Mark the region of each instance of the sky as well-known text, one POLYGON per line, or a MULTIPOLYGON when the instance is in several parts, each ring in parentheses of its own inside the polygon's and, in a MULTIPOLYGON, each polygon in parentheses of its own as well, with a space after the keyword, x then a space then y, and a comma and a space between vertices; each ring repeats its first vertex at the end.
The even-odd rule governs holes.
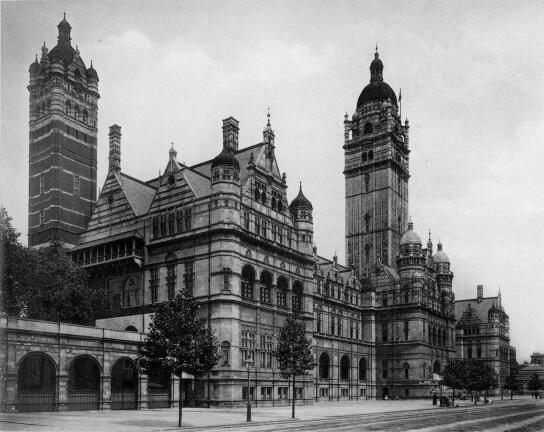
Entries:
POLYGON ((147 181, 166 167, 171 142, 178 152, 178 160, 190 165, 213 158, 222 148, 221 121, 231 115, 240 121, 240 148, 261 142, 268 106, 276 136, 276 155, 281 172, 287 172, 289 200, 295 197, 301 180, 304 193, 313 203, 315 238, 319 254, 330 257, 336 252, 343 263, 345 254, 344 230, 343 125, 344 113, 353 114, 359 93, 370 80, 369 66, 377 43, 384 66, 384 78, 396 92, 402 87, 402 116, 410 119, 410 213, 415 229, 425 241, 430 228, 435 246, 440 238, 452 263, 456 299, 475 298, 477 284, 484 284, 484 296, 495 296, 500 288, 504 306, 510 317, 511 339, 521 363, 534 351, 544 351, 544 271, 544 193, 544 112, 544 1, 529 1, 217 1, 18 1, 1 3, 1 65, 0 204, 5 206, 25 240, 27 229, 28 183, 28 69, 45 40, 48 49, 54 48, 63 11, 72 26, 72 45, 77 44, 87 67, 92 59, 99 76, 98 185, 102 185, 107 171, 108 127, 115 123, 122 127, 121 162, 123 172, 147 181))

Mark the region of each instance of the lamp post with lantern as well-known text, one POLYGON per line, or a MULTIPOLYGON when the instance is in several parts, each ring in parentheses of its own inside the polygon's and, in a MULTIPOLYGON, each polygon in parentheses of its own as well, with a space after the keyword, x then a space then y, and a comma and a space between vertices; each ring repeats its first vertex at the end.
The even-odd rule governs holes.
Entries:
POLYGON ((251 414, 251 409, 250 388, 250 370, 253 365, 254 362, 249 359, 245 361, 247 372, 247 380, 248 378, 247 387, 247 416, 246 420, 247 422, 251 422, 252 421, 251 414))

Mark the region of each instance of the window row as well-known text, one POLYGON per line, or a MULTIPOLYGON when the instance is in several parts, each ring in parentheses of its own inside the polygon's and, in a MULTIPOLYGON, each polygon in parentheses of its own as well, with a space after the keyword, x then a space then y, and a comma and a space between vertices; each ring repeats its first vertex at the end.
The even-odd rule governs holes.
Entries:
MULTIPOLYGON (((272 400, 273 391, 273 387, 269 386, 262 386, 260 389, 260 398, 263 400, 272 400)), ((289 399, 289 395, 290 387, 281 386, 283 387, 277 387, 277 395, 276 399, 283 400, 289 399)), ((303 399, 303 387, 295 387, 295 399, 303 399)), ((249 395, 251 400, 255 400, 255 396, 257 387, 250 387, 249 395)), ((242 399, 247 400, 248 395, 247 386, 242 386, 242 399)))
POLYGON ((339 286, 330 280, 323 281, 319 278, 316 282, 316 289, 317 293, 332 297, 345 302, 349 302, 350 304, 359 305, 359 293, 354 289, 343 286, 339 286))
MULTIPOLYGON (((289 230, 283 229, 283 227, 277 224, 271 223, 263 219, 253 215, 249 212, 244 212, 243 217, 243 225, 245 230, 252 231, 256 234, 291 248, 292 246, 292 232, 289 230), (255 221, 251 221, 253 217, 255 221)), ((306 237, 302 240, 305 241, 306 237)))
POLYGON ((88 111, 84 108, 80 108, 77 104, 71 102, 68 99, 65 103, 65 113, 66 115, 74 118, 87 124, 90 120, 88 111))
POLYGON ((358 340, 364 338, 361 330, 362 328, 360 322, 352 319, 344 319, 338 315, 329 315, 331 316, 324 315, 320 312, 316 312, 316 330, 318 333, 322 333, 358 340))
POLYGON ((165 236, 183 233, 192 229, 192 208, 185 208, 187 209, 178 210, 152 217, 152 237, 157 238, 165 236))
POLYGON ((269 204, 271 209, 278 212, 278 213, 282 213, 284 209, 283 199, 281 194, 273 192, 271 197, 268 197, 266 190, 261 185, 261 188, 255 187, 253 195, 254 200, 259 203, 265 206, 269 204))

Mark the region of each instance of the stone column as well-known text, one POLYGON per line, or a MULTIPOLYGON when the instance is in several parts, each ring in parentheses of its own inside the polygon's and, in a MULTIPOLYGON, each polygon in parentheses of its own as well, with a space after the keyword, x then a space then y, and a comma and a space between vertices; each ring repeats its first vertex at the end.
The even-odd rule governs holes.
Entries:
POLYGON ((111 376, 105 374, 102 378, 102 400, 101 409, 104 410, 110 410, 111 408, 111 376))
POLYGON ((58 406, 57 411, 65 411, 69 410, 68 399, 68 380, 69 378, 67 374, 59 374, 57 378, 58 380, 58 406))
POLYGON ((139 378, 139 386, 138 391, 139 399, 139 403, 138 405, 139 409, 148 409, 148 403, 147 405, 148 397, 148 392, 147 394, 148 386, 148 376, 146 375, 140 375, 139 378))

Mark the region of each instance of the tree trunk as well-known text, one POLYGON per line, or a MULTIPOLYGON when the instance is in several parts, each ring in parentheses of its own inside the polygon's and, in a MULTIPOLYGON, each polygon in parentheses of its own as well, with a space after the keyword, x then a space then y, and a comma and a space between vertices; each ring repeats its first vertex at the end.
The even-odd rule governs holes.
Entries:
POLYGON ((452 407, 455 407, 455 389, 452 389, 452 407))
POLYGON ((293 374, 292 394, 292 417, 294 420, 295 416, 295 374, 293 374))
POLYGON ((178 427, 182 427, 182 406, 183 402, 182 381, 182 374, 180 371, 179 384, 179 393, 178 412, 178 427))

